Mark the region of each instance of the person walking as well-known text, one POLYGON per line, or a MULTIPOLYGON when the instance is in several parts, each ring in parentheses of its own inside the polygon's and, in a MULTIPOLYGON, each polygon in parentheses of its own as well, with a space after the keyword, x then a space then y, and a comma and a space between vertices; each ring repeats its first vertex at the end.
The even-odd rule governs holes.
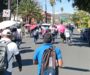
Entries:
MULTIPOLYGON (((40 73, 41 71, 42 59, 44 51, 49 48, 53 46, 52 42, 53 38, 51 34, 50 33, 46 33, 44 36, 44 42, 41 46, 36 49, 34 55, 33 60, 33 64, 38 64, 38 75, 42 75, 40 73)), ((55 51, 56 55, 57 59, 56 57, 57 63, 58 65, 56 66, 62 67, 63 63, 61 51, 59 48, 55 47, 55 51)), ((57 74, 54 75, 58 75, 58 68, 56 72, 57 74)))
POLYGON ((64 34, 65 34, 66 42, 69 46, 71 43, 71 35, 70 37, 71 34, 70 29, 69 31, 68 26, 66 26, 64 34))
POLYGON ((33 34, 34 42, 36 45, 38 38, 39 40, 39 32, 38 28, 36 28, 33 30, 33 34))
POLYGON ((61 23, 58 27, 58 32, 60 33, 60 37, 61 37, 63 43, 66 39, 64 34, 65 30, 65 27, 62 21, 61 23))
MULTIPOLYGON (((11 31, 9 29, 5 29, 5 31, 4 29, 2 33, 2 37, 0 41, 0 42, 4 43, 5 42, 9 42, 7 45, 7 56, 8 66, 6 70, 4 70, 3 75, 12 75, 12 70, 13 64, 12 66, 13 62, 14 55, 18 64, 19 70, 20 71, 22 71, 22 65, 20 53, 18 49, 17 44, 11 41, 11 36, 12 38, 11 31)), ((1 74, 1 73, 0 72, 0 74, 1 74)))

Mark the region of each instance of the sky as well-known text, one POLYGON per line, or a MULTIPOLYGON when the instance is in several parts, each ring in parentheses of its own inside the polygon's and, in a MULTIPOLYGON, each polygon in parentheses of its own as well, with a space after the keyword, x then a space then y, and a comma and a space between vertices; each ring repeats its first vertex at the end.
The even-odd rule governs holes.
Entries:
MULTIPOLYGON (((56 1, 54 8, 55 8, 55 12, 56 14, 65 13, 74 13, 74 8, 72 6, 72 2, 73 1, 69 2, 66 0, 62 0, 61 4, 59 1, 56 1), (61 10, 62 6, 64 10, 63 11, 62 13, 61 10)), ((46 0, 47 2, 47 11, 48 13, 52 13, 52 8, 50 4, 50 1, 48 0, 46 0)), ((43 10, 45 10, 45 0, 40 0, 39 0, 40 4, 41 5, 43 10)))

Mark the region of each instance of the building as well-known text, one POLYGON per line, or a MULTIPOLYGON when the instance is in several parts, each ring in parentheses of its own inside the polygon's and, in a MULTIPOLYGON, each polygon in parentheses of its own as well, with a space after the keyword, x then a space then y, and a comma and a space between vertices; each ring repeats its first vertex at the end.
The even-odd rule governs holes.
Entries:
POLYGON ((43 18, 43 22, 45 22, 50 23, 51 21, 51 14, 43 11, 41 14, 42 14, 43 18), (46 20, 47 20, 47 21, 46 22, 46 20))

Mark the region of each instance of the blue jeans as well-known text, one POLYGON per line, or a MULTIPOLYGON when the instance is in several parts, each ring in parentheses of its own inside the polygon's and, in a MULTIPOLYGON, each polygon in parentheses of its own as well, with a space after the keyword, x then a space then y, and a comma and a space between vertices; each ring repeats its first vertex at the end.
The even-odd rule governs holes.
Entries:
POLYGON ((12 73, 7 71, 6 72, 5 70, 3 75, 12 75, 12 73))

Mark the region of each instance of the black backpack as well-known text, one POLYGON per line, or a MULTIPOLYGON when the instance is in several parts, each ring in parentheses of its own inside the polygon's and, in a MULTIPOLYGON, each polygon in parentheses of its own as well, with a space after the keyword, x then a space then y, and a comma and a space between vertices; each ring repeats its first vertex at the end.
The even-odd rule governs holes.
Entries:
POLYGON ((49 47, 51 48, 46 49, 43 54, 42 60, 41 69, 40 75, 55 75, 56 61, 56 55, 55 51, 53 47, 49 47))

